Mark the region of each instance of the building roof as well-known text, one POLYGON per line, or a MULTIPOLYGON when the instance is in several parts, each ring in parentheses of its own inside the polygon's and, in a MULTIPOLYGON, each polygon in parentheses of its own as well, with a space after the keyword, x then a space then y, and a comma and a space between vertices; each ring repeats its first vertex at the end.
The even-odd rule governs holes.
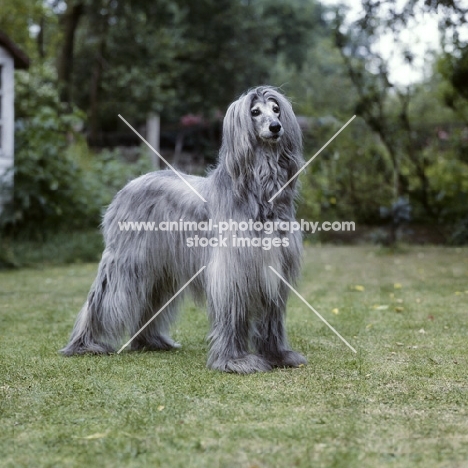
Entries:
POLYGON ((4 47, 14 58, 14 64, 15 68, 20 69, 28 69, 30 64, 30 59, 4 32, 0 31, 0 46, 4 47))

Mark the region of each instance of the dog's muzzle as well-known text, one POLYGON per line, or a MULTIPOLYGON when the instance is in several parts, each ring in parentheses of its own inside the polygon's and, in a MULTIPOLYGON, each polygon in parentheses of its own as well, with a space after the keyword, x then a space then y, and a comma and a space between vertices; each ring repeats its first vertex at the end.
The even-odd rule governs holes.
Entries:
POLYGON ((269 130, 274 134, 278 134, 281 130, 282 127, 281 124, 277 121, 270 123, 269 130))
POLYGON ((270 139, 277 140, 282 136, 283 132, 282 124, 278 121, 273 121, 269 126, 269 130, 271 133, 270 139))

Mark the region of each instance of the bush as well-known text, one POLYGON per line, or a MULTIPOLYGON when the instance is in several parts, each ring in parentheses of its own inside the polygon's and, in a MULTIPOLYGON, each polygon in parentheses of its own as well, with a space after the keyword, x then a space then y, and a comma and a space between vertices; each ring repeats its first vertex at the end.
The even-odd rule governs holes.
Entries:
POLYGON ((10 248, 10 258, 14 263, 8 266, 15 267, 53 265, 95 262, 99 261, 103 250, 103 241, 102 236, 98 229, 83 231, 49 233, 45 240, 32 240, 16 239, 12 242, 9 242, 10 248))
POLYGON ((36 152, 30 151, 20 154, 16 161, 15 172, 14 209, 6 212, 3 218, 3 226, 5 231, 16 236, 31 238, 46 238, 50 232, 79 230, 98 227, 103 211, 111 201, 116 192, 122 188, 127 182, 135 177, 151 170, 151 161, 149 157, 139 159, 137 163, 131 164, 124 161, 118 150, 107 150, 97 154, 88 151, 84 141, 65 148, 61 147, 60 156, 56 148, 47 148, 41 156, 36 152))
POLYGON ((11 230, 34 231, 39 232, 57 227, 65 219, 73 225, 77 217, 95 219, 99 216, 99 211, 95 209, 92 196, 87 190, 79 166, 66 151, 71 138, 76 138, 78 130, 83 126, 83 114, 75 109, 67 110, 59 101, 51 71, 45 66, 28 74, 23 72, 17 74, 15 156, 13 205, 3 213, 2 224, 11 230))
POLYGON ((59 100, 50 70, 45 67, 29 75, 22 73, 18 74, 17 99, 18 106, 17 115, 13 204, 2 213, 0 225, 4 232, 29 238, 45 238, 51 231, 80 229, 99 226, 103 207, 109 203, 115 193, 130 179, 151 169, 150 157, 141 158, 137 164, 131 165, 124 162, 118 151, 105 151, 98 155, 89 152, 83 136, 79 132, 83 128, 84 114, 76 109, 67 109, 59 100))
POLYGON ((468 245, 468 217, 466 217, 460 220, 459 220, 457 224, 455 225, 454 230, 452 234, 449 239, 449 243, 452 245, 468 245))

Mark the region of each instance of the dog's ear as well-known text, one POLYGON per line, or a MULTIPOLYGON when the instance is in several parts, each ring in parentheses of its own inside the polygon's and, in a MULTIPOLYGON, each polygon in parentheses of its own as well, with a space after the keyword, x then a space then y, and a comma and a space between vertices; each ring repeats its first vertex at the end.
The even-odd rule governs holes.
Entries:
POLYGON ((283 161, 283 163, 287 165, 288 177, 292 177, 300 168, 304 162, 302 154, 302 133, 297 119, 290 102, 286 97, 275 90, 274 97, 280 108, 280 120, 285 132, 278 144, 283 161))
POLYGON ((245 177, 254 170, 254 153, 255 135, 252 120, 250 113, 251 99, 251 95, 244 95, 229 106, 223 121, 223 132, 221 154, 222 159, 221 163, 224 164, 228 173, 234 181, 238 182, 240 188, 245 177))

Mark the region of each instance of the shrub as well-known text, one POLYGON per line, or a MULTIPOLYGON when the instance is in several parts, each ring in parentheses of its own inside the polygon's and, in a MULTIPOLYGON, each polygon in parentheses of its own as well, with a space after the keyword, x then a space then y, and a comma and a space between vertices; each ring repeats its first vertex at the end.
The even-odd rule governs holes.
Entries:
POLYGON ((151 169, 150 157, 143 158, 135 165, 126 164, 118 151, 105 151, 97 155, 89 151, 83 136, 79 133, 84 123, 84 114, 77 109, 66 108, 59 101, 52 73, 46 66, 29 75, 24 73, 18 74, 17 97, 17 115, 13 204, 2 213, 0 225, 4 232, 29 238, 45 237, 50 231, 82 229, 96 226, 100 223, 102 208, 110 202, 114 194, 130 179, 151 169))

